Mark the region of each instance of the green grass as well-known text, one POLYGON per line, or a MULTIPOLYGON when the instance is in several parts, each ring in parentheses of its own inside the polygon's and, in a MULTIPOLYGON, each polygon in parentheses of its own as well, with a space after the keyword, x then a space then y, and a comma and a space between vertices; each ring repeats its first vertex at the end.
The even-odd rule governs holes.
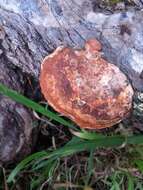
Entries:
POLYGON ((10 97, 12 99, 17 102, 22 104, 27 107, 32 109, 39 113, 40 113, 45 116, 58 122, 70 128, 74 128, 73 124, 65 120, 61 117, 60 117, 56 114, 55 113, 50 111, 51 110, 48 110, 40 105, 29 99, 21 95, 15 91, 13 90, 11 90, 2 84, 0 84, 0 92, 6 96, 10 97))
POLYGON ((109 3, 114 4, 121 2, 123 2, 123 0, 109 0, 109 3))
MULTIPOLYGON (((6 182, 11 190, 13 189, 17 189, 17 185, 21 185, 21 181, 26 184, 25 189, 29 190, 46 189, 63 189, 81 189, 87 190, 97 185, 97 186, 104 187, 100 189, 109 189, 114 190, 125 189, 132 190, 137 189, 142 190, 143 188, 142 176, 143 168, 143 135, 119 135, 115 134, 109 135, 81 130, 77 129, 72 122, 61 117, 56 113, 51 111, 44 107, 21 95, 15 91, 8 88, 2 84, 0 84, 0 93, 29 108, 39 113, 48 118, 61 124, 69 129, 72 135, 72 139, 67 142, 64 146, 51 150, 51 147, 47 147, 47 149, 34 153, 23 160, 14 168, 10 170, 6 170, 6 182)), ((2 182, 0 185, 1 190, 4 180, 3 172, 0 171, 0 178, 2 182)))

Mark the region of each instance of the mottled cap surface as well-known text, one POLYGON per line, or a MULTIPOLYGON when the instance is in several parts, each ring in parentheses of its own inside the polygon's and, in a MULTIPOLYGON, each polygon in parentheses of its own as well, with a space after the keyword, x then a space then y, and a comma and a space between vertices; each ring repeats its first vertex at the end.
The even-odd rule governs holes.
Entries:
POLYGON ((96 39, 92 39, 87 41, 84 49, 78 50, 74 50, 70 48, 60 47, 58 48, 51 54, 44 59, 41 66, 40 81, 41 89, 44 96, 50 105, 57 111, 68 117, 77 123, 81 128, 98 129, 108 127, 118 123, 128 115, 131 109, 132 105, 133 90, 126 76, 120 71, 118 67, 108 62, 101 57, 101 53, 99 52, 101 49, 101 45, 96 39))

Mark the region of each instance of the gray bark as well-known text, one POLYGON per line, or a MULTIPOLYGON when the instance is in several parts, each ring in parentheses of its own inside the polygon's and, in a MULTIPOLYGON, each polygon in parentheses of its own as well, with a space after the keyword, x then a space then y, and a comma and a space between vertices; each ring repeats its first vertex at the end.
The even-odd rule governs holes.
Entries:
MULTIPOLYGON (((32 131, 33 125, 32 116, 30 112, 25 108, 23 106, 16 103, 10 99, 1 95, 0 96, 0 163, 8 163, 12 161, 16 161, 20 160, 24 157, 31 152, 33 139, 32 136, 32 131)), ((23 78, 22 74, 17 71, 14 67, 9 67, 11 66, 7 65, 9 63, 6 57, 3 54, 0 59, 0 82, 22 93, 23 91, 23 78)))
MULTIPOLYGON (((55 48, 61 45, 68 46, 75 48, 82 48, 86 40, 90 38, 97 38, 101 43, 103 48, 102 52, 104 57, 110 62, 117 65, 128 77, 134 88, 135 92, 135 102, 140 105, 142 105, 140 97, 142 96, 143 88, 143 12, 139 10, 131 9, 113 14, 102 11, 94 12, 96 11, 95 6, 96 1, 90 0, 79 0, 77 1, 71 0, 0 0, 0 77, 0 81, 17 90, 23 93, 25 85, 23 81, 28 76, 29 76, 38 81, 38 78, 40 70, 40 63, 45 56, 55 50, 55 48)), ((6 149, 1 148, 8 146, 9 153, 10 152, 17 149, 22 152, 22 144, 20 148, 16 145, 20 142, 20 135, 25 133, 25 146, 29 147, 29 150, 21 154, 27 154, 31 150, 28 144, 31 144, 31 122, 26 123, 26 120, 32 121, 32 117, 29 115, 29 111, 25 108, 16 104, 7 98, 0 96, 0 135, 1 139, 0 144, 0 160, 4 162, 6 149), (16 122, 13 124, 11 120, 11 129, 12 131, 8 138, 19 136, 19 141, 12 141, 12 145, 6 145, 6 141, 2 138, 7 134, 2 131, 9 125, 1 121, 7 118, 15 118, 16 122), (21 117, 23 125, 21 126, 17 120, 17 117, 21 117), (17 109, 14 108, 18 105, 17 109)), ((16 157, 17 153, 15 150, 12 157, 6 156, 8 161, 12 160, 16 157)), ((142 119, 142 114, 139 108, 135 111, 142 119)))

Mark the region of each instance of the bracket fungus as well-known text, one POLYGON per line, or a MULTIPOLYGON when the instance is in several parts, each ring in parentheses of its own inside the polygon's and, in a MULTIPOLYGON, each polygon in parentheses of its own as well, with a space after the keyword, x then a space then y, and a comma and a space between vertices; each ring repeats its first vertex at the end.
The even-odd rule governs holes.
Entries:
POLYGON ((84 48, 80 50, 75 50, 71 48, 65 47, 59 47, 51 54, 46 57, 43 61, 41 65, 40 82, 42 92, 44 96, 50 105, 57 111, 68 117, 77 123, 81 128, 98 129, 109 127, 114 125, 118 123, 122 120, 129 114, 132 107, 133 91, 132 87, 127 78, 119 69, 117 66, 108 62, 102 58, 100 53, 101 45, 98 41, 94 39, 89 39, 85 44, 84 48))

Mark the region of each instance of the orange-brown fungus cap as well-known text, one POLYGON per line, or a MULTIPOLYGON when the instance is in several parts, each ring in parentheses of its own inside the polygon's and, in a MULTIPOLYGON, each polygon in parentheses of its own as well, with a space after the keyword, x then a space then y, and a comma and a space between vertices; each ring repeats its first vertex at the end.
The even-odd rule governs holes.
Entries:
POLYGON ((74 50, 70 48, 66 48, 62 47, 57 48, 54 53, 46 57, 43 61, 41 66, 40 83, 42 91, 46 99, 51 106, 56 110, 66 116, 70 118, 78 124, 81 128, 98 129, 102 128, 109 127, 121 121, 130 112, 132 105, 133 90, 126 77, 119 69, 119 68, 103 59, 100 55, 101 44, 95 39, 91 39, 85 43, 85 49, 79 50, 74 50))

